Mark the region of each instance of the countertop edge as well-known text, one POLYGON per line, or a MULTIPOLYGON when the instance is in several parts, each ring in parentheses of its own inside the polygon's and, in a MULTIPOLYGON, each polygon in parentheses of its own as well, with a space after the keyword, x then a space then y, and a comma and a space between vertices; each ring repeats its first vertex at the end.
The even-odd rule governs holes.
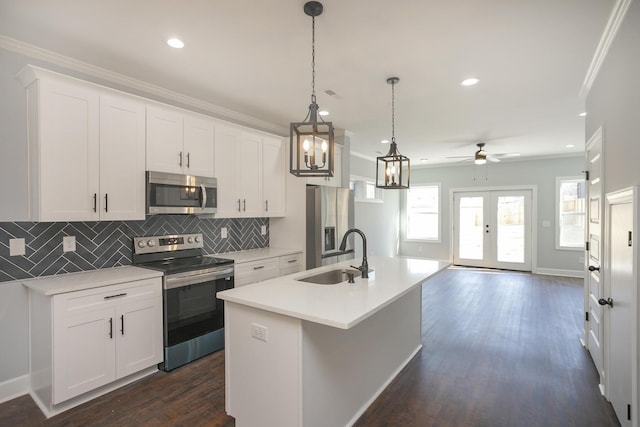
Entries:
POLYGON ((19 280, 15 280, 30 290, 46 296, 51 296, 59 294, 96 288, 134 281, 163 277, 163 272, 132 266, 119 266, 111 268, 82 271, 49 276, 44 276, 19 280), (69 285, 69 281, 75 282, 69 285))
POLYGON ((234 264, 239 264, 262 260, 277 257, 291 255, 304 252, 302 249, 288 248, 259 248, 249 250, 215 254, 210 254, 206 256, 234 260, 234 264), (270 252, 275 252, 272 254, 268 253, 270 252), (236 259, 240 257, 240 260, 236 259))

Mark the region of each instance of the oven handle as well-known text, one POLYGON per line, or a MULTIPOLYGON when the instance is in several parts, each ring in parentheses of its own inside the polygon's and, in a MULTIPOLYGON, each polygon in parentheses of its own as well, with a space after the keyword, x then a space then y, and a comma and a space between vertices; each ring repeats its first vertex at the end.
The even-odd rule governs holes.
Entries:
POLYGON ((166 290, 178 288, 187 286, 226 278, 227 277, 233 276, 234 269, 232 267, 227 269, 206 273, 182 273, 173 275, 169 275, 165 277, 163 288, 166 290))

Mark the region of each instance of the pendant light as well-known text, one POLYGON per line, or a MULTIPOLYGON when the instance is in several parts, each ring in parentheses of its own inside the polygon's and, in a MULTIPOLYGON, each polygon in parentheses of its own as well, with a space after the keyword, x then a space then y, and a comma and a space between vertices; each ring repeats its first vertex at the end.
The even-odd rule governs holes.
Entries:
POLYGON ((323 5, 316 1, 309 1, 304 6, 305 14, 312 17, 312 87, 311 102, 306 118, 301 122, 291 122, 290 127, 290 173, 299 177, 307 177, 311 176, 322 177, 332 177, 334 165, 334 130, 331 122, 325 122, 318 114, 319 107, 316 102, 315 87, 315 17, 321 15, 323 11, 323 5))
POLYGON ((391 85, 392 91, 392 137, 389 151, 385 156, 377 157, 376 170, 376 187, 384 189, 404 189, 409 188, 410 172, 410 162, 409 158, 399 153, 395 139, 395 92, 394 87, 399 81, 399 77, 392 77, 387 79, 387 83, 391 85))

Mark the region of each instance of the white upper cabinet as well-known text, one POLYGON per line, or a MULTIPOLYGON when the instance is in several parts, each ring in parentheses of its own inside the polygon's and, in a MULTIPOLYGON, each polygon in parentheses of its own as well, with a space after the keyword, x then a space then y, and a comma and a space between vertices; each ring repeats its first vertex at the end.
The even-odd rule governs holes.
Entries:
POLYGON ((100 96, 100 199, 97 203, 100 207, 100 219, 107 220, 133 220, 144 219, 145 215, 145 105, 137 100, 111 96, 100 96))
POLYGON ((240 142, 237 153, 236 164, 238 188, 237 196, 241 201, 241 216, 252 217, 264 216, 262 206, 262 190, 263 186, 262 177, 262 138, 260 135, 247 132, 242 132, 240 142))
POLYGON ((186 115, 184 117, 184 152, 186 152, 185 160, 183 161, 185 174, 209 177, 214 177, 214 121, 208 118, 186 115))
POLYGON ((145 122, 144 107, 133 98, 115 91, 111 93, 97 86, 34 67, 28 67, 18 76, 27 88, 28 103, 29 171, 29 221, 86 221, 144 219, 144 178, 145 122))
POLYGON ((235 217, 240 215, 241 209, 240 199, 237 195, 236 166, 236 152, 240 139, 240 130, 234 127, 224 126, 217 124, 215 128, 215 167, 218 190, 217 189, 218 203, 216 217, 235 217))
POLYGON ((262 216, 274 217, 285 216, 286 212, 285 195, 285 184, 287 169, 285 151, 285 146, 280 139, 267 137, 264 137, 262 148, 262 180, 263 186, 262 191, 263 205, 262 207, 263 211, 262 216))
POLYGON ((148 170, 210 177, 214 177, 214 122, 204 117, 189 114, 180 110, 167 107, 154 107, 147 107, 147 154, 146 161, 148 170))

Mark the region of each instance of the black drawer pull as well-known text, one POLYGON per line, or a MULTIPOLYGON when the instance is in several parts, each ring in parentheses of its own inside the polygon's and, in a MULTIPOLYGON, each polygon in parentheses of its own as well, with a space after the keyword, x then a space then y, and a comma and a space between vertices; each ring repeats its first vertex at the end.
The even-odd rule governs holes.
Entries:
POLYGON ((119 297, 125 296, 128 294, 126 293, 122 293, 113 295, 105 296, 104 298, 105 300, 114 298, 119 297))
POLYGON ((266 268, 263 266, 256 266, 258 267, 253 267, 253 270, 258 270, 266 268))
POLYGON ((292 259, 287 261, 288 263, 292 263, 297 262, 297 259, 292 259))

